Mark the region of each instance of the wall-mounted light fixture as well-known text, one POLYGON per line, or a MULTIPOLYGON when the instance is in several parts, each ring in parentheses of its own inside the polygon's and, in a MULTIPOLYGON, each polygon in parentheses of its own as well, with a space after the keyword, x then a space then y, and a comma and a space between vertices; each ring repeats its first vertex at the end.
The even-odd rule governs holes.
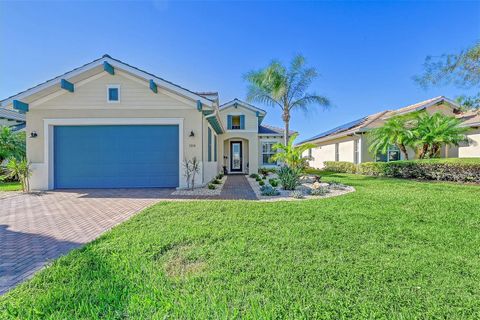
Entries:
POLYGON ((189 136, 192 137, 196 136, 195 135, 193 130, 191 131, 189 136))
POLYGON ((33 131, 30 133, 30 137, 33 138, 35 138, 39 135, 35 132, 37 131, 33 131))

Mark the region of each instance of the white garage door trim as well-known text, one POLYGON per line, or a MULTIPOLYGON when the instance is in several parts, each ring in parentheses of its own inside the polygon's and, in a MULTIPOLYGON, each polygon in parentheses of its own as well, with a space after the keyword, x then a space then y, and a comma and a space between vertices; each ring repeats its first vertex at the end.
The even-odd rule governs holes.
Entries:
POLYGON ((62 125, 63 126, 88 125, 178 125, 179 129, 179 177, 180 187, 184 187, 183 170, 182 162, 183 156, 183 126, 184 118, 70 118, 66 119, 44 119, 44 163, 48 171, 47 175, 48 179, 48 189, 54 189, 54 145, 53 140, 54 136, 53 131, 54 126, 62 125))

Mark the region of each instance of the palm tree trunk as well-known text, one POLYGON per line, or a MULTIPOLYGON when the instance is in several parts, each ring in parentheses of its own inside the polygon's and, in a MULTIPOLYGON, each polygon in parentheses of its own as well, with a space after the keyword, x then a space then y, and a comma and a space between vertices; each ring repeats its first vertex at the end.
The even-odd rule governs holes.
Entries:
POLYGON ((423 144, 421 152, 419 156, 420 159, 424 159, 424 158, 427 153, 429 146, 428 144, 423 144))
POLYGON ((409 158, 407 150, 404 144, 399 144, 399 148, 403 154, 405 159, 405 160, 409 160, 409 158))
POLYGON ((289 125, 290 115, 288 109, 284 109, 284 112, 282 116, 282 120, 284 121, 285 132, 284 133, 284 145, 286 146, 288 145, 289 137, 289 125))

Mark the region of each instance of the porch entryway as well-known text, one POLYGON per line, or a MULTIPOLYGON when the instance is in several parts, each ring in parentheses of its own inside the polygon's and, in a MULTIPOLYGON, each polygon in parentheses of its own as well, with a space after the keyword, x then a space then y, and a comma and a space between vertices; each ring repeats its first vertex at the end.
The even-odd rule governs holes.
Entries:
POLYGON ((249 140, 242 138, 232 138, 224 141, 223 162, 223 166, 225 166, 228 174, 249 174, 249 140))

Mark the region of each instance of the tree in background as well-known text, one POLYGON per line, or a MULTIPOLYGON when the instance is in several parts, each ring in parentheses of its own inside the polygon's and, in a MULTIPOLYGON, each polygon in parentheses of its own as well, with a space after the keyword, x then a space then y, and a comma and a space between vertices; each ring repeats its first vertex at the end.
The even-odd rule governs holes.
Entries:
POLYGON ((315 68, 306 67, 305 62, 305 58, 301 55, 297 55, 292 59, 289 68, 277 61, 273 61, 266 67, 257 71, 252 71, 246 74, 245 78, 249 84, 248 87, 247 100, 250 102, 257 102, 272 106, 278 106, 282 111, 282 118, 285 128, 284 145, 287 145, 289 140, 289 123, 292 110, 297 109, 307 110, 309 106, 315 104, 326 107, 330 105, 329 101, 326 97, 312 93, 306 93, 309 87, 318 74, 315 68))
MULTIPOLYGON (((427 87, 452 83, 461 88, 478 88, 480 84, 480 41, 471 47, 456 54, 444 54, 439 57, 426 56, 424 67, 424 74, 414 77, 414 80, 423 87, 427 87)), ((480 108, 480 93, 475 96, 470 97, 465 95, 457 97, 457 101, 465 108, 480 108)))
POLYGON ((415 144, 419 150, 419 159, 430 158, 434 158, 439 157, 440 149, 442 145, 452 145, 457 146, 466 139, 465 133, 469 130, 465 127, 461 127, 461 121, 455 117, 444 115, 440 113, 435 113, 431 115, 425 112, 417 114, 416 125, 414 130, 415 138, 415 144))
POLYGON ((376 154, 380 153, 385 154, 390 146, 394 145, 397 146, 404 156, 407 161, 409 158, 407 150, 407 147, 413 146, 414 140, 414 122, 411 116, 399 116, 388 119, 383 126, 374 129, 368 133, 371 142, 369 149, 372 153, 376 154))
POLYGON ((10 158, 23 159, 26 155, 26 140, 24 132, 13 132, 8 126, 0 127, 0 163, 2 163, 5 159, 10 158))

